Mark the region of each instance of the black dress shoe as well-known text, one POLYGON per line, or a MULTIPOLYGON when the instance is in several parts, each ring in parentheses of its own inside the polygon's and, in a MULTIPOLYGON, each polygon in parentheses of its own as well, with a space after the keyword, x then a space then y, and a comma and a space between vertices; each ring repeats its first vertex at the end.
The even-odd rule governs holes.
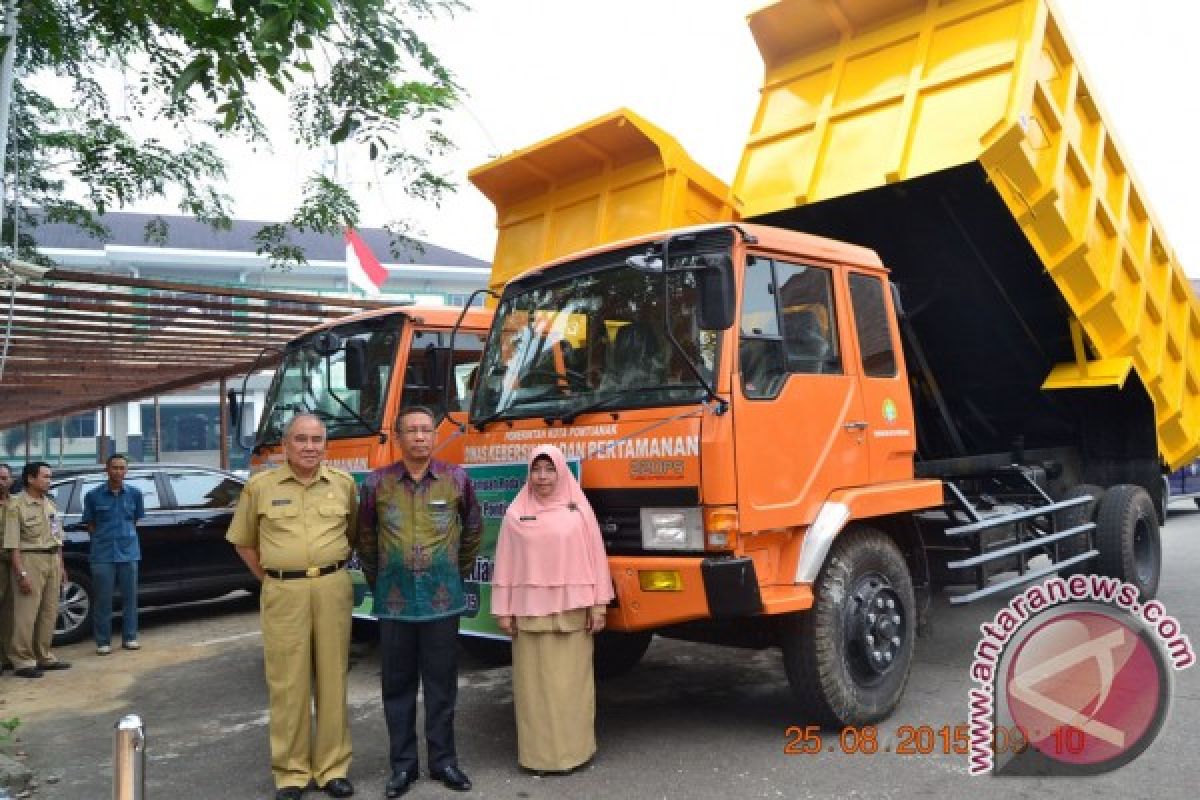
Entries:
POLYGON ((275 800, 301 800, 304 790, 300 787, 286 787, 275 790, 275 800))
POLYGON ((322 789, 329 795, 336 798, 342 798, 351 797, 354 793, 354 788, 351 782, 346 778, 334 778, 327 782, 322 789))
POLYGON ((431 777, 436 780, 440 780, 446 787, 456 791, 469 791, 472 787, 472 783, 466 774, 456 765, 450 765, 439 771, 431 771, 431 777))
POLYGON ((25 668, 19 668, 14 670, 14 675, 23 678, 39 678, 43 677, 43 673, 42 669, 35 667, 29 667, 25 668))
POLYGON ((401 770, 393 773, 387 783, 385 793, 387 798, 396 798, 405 794, 417 779, 417 775, 416 771, 410 772, 401 770))
POLYGON ((63 670, 69 669, 71 666, 70 662, 56 661, 38 665, 40 669, 44 671, 63 670))

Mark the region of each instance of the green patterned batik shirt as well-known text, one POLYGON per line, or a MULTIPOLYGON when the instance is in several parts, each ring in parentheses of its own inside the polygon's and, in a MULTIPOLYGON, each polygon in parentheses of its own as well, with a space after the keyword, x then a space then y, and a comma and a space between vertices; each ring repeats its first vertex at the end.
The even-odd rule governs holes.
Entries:
POLYGON ((463 468, 433 459, 421 480, 415 482, 402 461, 374 471, 365 479, 360 495, 359 528, 356 547, 365 576, 373 591, 373 613, 377 618, 412 621, 437 619, 462 613, 467 609, 462 580, 472 571, 482 538, 482 514, 473 488, 463 468))

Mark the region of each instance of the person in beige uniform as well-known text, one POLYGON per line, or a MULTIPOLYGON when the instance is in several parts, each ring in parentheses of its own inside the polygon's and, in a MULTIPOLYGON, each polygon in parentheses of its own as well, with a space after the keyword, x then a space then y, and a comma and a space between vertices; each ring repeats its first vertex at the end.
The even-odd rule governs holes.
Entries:
POLYGON ((0 463, 0 675, 7 669, 13 669, 13 665, 8 655, 9 643, 12 632, 13 608, 12 598, 11 557, 3 545, 3 517, 5 508, 10 498, 10 489, 12 482, 12 473, 8 464, 0 463))
POLYGON ((325 428, 316 416, 301 413, 291 420, 283 436, 286 464, 255 475, 246 483, 227 536, 251 571, 263 581, 260 604, 266 680, 269 694, 271 764, 278 800, 298 800, 312 781, 333 797, 350 797, 355 791, 347 778, 351 757, 346 695, 353 592, 350 577, 344 568, 350 553, 349 532, 356 530, 357 504, 354 479, 347 473, 322 464, 325 451, 325 428), (310 711, 315 701, 315 739, 310 711))
POLYGON ((68 669, 70 664, 56 659, 50 650, 57 616, 61 582, 64 571, 62 556, 62 520, 56 507, 48 495, 52 474, 50 466, 43 462, 31 462, 22 471, 23 491, 8 501, 4 513, 3 546, 11 558, 11 587, 13 591, 13 626, 9 644, 9 655, 14 665, 16 675, 25 678, 40 678, 46 670, 68 669))

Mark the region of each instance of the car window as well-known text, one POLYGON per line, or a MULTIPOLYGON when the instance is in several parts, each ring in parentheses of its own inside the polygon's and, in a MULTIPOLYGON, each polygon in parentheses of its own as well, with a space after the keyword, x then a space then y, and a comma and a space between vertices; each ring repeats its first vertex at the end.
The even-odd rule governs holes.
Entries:
MULTIPOLYGON (((138 489, 142 492, 144 509, 148 511, 161 509, 162 507, 157 488, 153 475, 147 474, 135 474, 127 476, 125 483, 138 489)), ((87 477, 81 481, 78 508, 82 511, 82 498, 94 488, 107 482, 107 476, 87 477)))
POLYGON ((68 503, 71 498, 71 491, 75 484, 75 480, 69 480, 51 487, 50 492, 50 496, 57 509, 64 510, 68 508, 68 503))
POLYGON ((202 509, 230 508, 235 506, 242 488, 241 482, 225 475, 195 472, 168 473, 168 479, 179 508, 202 509))

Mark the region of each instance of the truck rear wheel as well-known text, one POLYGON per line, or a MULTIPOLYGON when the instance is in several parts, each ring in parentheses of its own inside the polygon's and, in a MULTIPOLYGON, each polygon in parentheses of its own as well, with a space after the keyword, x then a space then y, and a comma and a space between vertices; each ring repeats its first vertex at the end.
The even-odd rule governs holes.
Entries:
MULTIPOLYGON (((1067 490, 1059 500, 1068 500, 1087 495, 1093 498, 1090 502, 1056 512, 1057 530, 1062 531, 1094 520, 1097 507, 1104 493, 1104 488, 1090 484, 1080 484, 1067 490)), ((1083 553, 1088 549, 1089 536, 1085 533, 1064 540, 1059 545, 1059 558, 1064 559, 1083 553)), ((1059 575, 1064 578, 1079 574, 1087 574, 1094 569, 1095 559, 1091 561, 1075 564, 1059 570, 1059 575)))
POLYGON ((1156 595, 1161 572, 1161 534, 1154 502, 1144 488, 1129 484, 1122 484, 1109 488, 1101 499, 1096 514, 1096 544, 1100 554, 1093 567, 1096 573, 1120 579, 1137 587, 1144 603, 1156 595))
POLYGON ((594 643, 594 673, 596 678, 602 680, 618 676, 628 671, 638 664, 648 648, 654 635, 650 632, 624 633, 606 631, 596 635, 594 643))
POLYGON ((916 628, 915 599, 910 571, 897 545, 879 530, 856 525, 839 534, 814 586, 815 604, 811 611, 781 616, 778 627, 787 677, 807 722, 828 725, 858 725, 874 723, 886 718, 899 702, 907 681, 914 651, 916 628))

